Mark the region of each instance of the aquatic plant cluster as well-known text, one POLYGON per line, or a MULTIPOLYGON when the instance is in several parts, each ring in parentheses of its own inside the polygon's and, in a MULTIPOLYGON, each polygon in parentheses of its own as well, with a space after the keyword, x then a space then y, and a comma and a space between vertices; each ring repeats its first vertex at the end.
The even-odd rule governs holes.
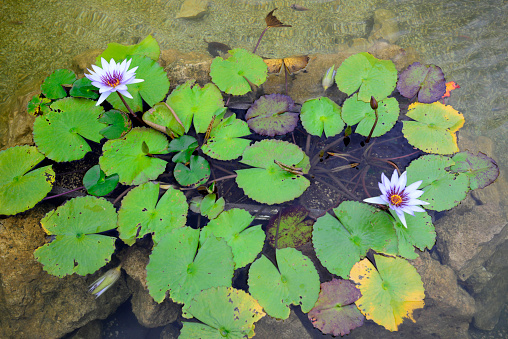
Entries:
MULTIPOLYGON (((70 199, 44 217, 40 225, 53 239, 33 253, 48 273, 60 277, 72 274, 89 275, 109 263, 119 241, 112 231, 129 247, 142 238, 150 237, 154 244, 146 270, 148 293, 159 303, 168 298, 183 305, 183 317, 197 319, 201 322, 184 322, 180 338, 253 337, 255 322, 267 314, 278 319, 288 319, 291 305, 300 305, 313 324, 323 332, 344 335, 362 324, 365 317, 395 332, 405 317, 413 320, 413 311, 424 306, 424 286, 415 268, 406 259, 418 258, 416 250, 432 249, 436 235, 429 211, 444 211, 458 205, 469 191, 489 185, 499 175, 496 163, 482 153, 459 152, 455 135, 464 123, 463 115, 439 101, 445 93, 445 77, 438 66, 415 63, 399 75, 392 62, 364 53, 355 54, 328 71, 323 82, 325 89, 335 84, 347 97, 342 106, 325 96, 304 101, 299 113, 293 100, 288 95, 274 94, 258 97, 241 120, 228 109, 223 97, 245 95, 267 80, 268 65, 261 57, 243 49, 231 49, 228 58, 216 57, 210 67, 211 82, 202 87, 189 80, 169 93, 170 81, 157 61, 161 50, 151 35, 136 45, 109 44, 87 76, 79 79, 69 70, 56 70, 44 81, 39 94, 28 104, 28 111, 36 116, 33 133, 35 146, 16 146, 0 152, 0 215, 14 215, 36 206, 52 189, 56 177, 52 165, 37 166, 45 158, 61 163, 82 159, 91 149, 89 141, 102 145, 102 153, 97 164, 89 169, 82 181, 89 195, 70 199), (285 203, 301 196, 318 172, 319 160, 327 156, 349 159, 347 153, 325 152, 350 137, 352 130, 365 138, 362 144, 368 150, 376 138, 388 133, 399 119, 400 110, 395 91, 414 101, 408 108, 401 132, 411 145, 426 153, 410 163, 402 174, 396 164, 390 181, 383 173, 379 186, 380 196, 361 202, 355 194, 345 193, 346 200, 314 221, 308 218, 309 211, 297 205, 282 210, 265 227, 253 224, 255 216, 241 208, 225 209, 227 203, 216 190, 216 181, 233 179, 250 199, 269 205, 285 203), (308 142, 315 135, 326 143, 319 155, 309 158, 309 150, 277 137, 293 132, 301 120, 308 142), (296 248, 310 241, 320 263, 336 278, 321 282, 313 261, 296 248), (227 177, 209 180, 216 162, 240 159, 237 169, 227 177), (234 271, 248 266, 248 292, 233 287, 234 271), (106 198, 119 184, 129 186, 118 209, 106 198), (209 220, 204 227, 186 226, 189 209, 209 220), (262 251, 266 242, 275 248, 275 258, 262 251), (247 138, 252 131, 262 136, 255 143, 247 138), (183 191, 199 191, 189 202, 183 191), (327 144, 326 140, 343 133, 344 137, 327 144)), ((119 266, 95 282, 90 290, 99 297, 119 278, 119 266)))

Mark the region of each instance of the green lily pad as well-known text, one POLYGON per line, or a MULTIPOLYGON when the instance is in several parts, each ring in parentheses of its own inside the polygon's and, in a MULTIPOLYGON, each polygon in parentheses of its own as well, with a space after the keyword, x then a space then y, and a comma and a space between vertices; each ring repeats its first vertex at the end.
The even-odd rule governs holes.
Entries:
MULTIPOLYGON (((132 99, 125 97, 124 98, 127 103, 134 112, 143 111, 143 99, 150 107, 164 99, 169 90, 170 83, 164 70, 159 64, 148 57, 137 55, 131 56, 126 59, 132 59, 130 68, 138 67, 135 73, 136 79, 143 79, 143 82, 136 83, 127 85, 127 91, 132 95, 132 99)), ((125 111, 127 110, 117 93, 111 93, 106 100, 116 109, 125 111)), ((124 59, 114 60, 118 63, 124 59)))
POLYGON ((96 92, 97 88, 91 84, 91 79, 90 81, 87 77, 83 77, 83 78, 77 80, 73 83, 72 87, 69 92, 70 96, 75 97, 80 97, 95 100, 99 98, 99 94, 96 92))
POLYGON ((433 65, 423 65, 418 62, 415 62, 408 67, 404 72, 402 72, 397 83, 397 88, 401 95, 407 98, 412 98, 418 94, 418 101, 422 103, 432 103, 442 98, 446 91, 446 81, 444 77, 444 74, 440 67, 433 65))
POLYGON ((484 153, 480 152, 476 155, 468 151, 455 154, 451 159, 456 163, 449 169, 456 173, 464 173, 468 176, 470 189, 473 190, 479 188, 484 188, 494 182, 499 175, 499 168, 495 161, 484 153))
POLYGON ((335 278, 331 281, 322 283, 318 299, 312 310, 308 313, 308 317, 314 326, 320 330, 325 334, 331 334, 334 336, 349 334, 352 329, 362 326, 364 322, 364 316, 358 309, 354 303, 361 297, 361 293, 350 280, 336 279, 335 278))
POLYGON ((55 178, 55 174, 50 165, 29 171, 44 159, 44 155, 39 152, 36 147, 26 145, 12 147, 0 152, 0 215, 13 215, 31 208, 40 201, 51 191, 55 178))
POLYGON ((309 215, 309 211, 305 207, 295 205, 285 208, 280 215, 280 219, 278 214, 273 216, 269 221, 266 229, 268 241, 273 248, 282 248, 291 247, 296 248, 308 242, 311 239, 314 220, 303 220, 309 215), (277 233, 277 227, 279 228, 277 233))
POLYGON ((185 127, 185 132, 189 131, 192 120, 194 123, 194 127, 197 133, 205 133, 216 111, 224 108, 224 104, 222 95, 219 89, 211 83, 207 84, 202 88, 192 80, 190 80, 185 83, 176 87, 167 98, 166 102, 175 112, 185 127))
POLYGON ((280 319, 287 319, 290 313, 289 304, 300 305, 303 312, 309 312, 314 306, 318 298, 320 287, 319 276, 311 260, 296 249, 290 248, 276 249, 277 268, 267 257, 263 255, 252 264, 249 270, 248 284, 250 293, 260 304, 268 315, 280 319))
POLYGON ((197 141, 193 136, 184 135, 176 139, 173 139, 169 144, 168 148, 168 152, 178 152, 172 159, 173 162, 178 163, 186 163, 190 162, 192 154, 199 145, 197 141))
POLYGON ((466 198, 466 195, 469 190, 469 177, 464 173, 454 174, 445 169, 455 164, 453 160, 446 156, 434 155, 427 155, 414 160, 407 168, 407 183, 409 184, 421 180, 423 181, 419 188, 425 192, 419 199, 430 204, 423 206, 427 209, 439 211, 447 210, 457 206, 460 202, 466 198))
MULTIPOLYGON (((358 123, 355 132, 364 136, 368 136, 376 120, 375 112, 371 107, 370 103, 359 100, 357 100, 357 94, 356 94, 345 100, 342 109, 342 117, 347 125, 354 125, 358 123)), ((387 98, 381 101, 378 101, 378 107, 377 111, 378 115, 378 121, 371 137, 377 137, 383 135, 392 129, 399 117, 399 113, 400 111, 398 101, 394 98, 387 98)))
POLYGON ((250 83, 259 86, 265 82, 267 77, 267 66, 262 58, 244 49, 237 48, 229 51, 230 57, 225 60, 221 57, 216 57, 213 61, 210 68, 210 75, 213 81, 218 87, 222 91, 228 94, 237 95, 243 95, 251 91, 251 87, 250 83))
POLYGON ((102 114, 98 120, 100 122, 109 125, 99 132, 99 133, 108 139, 116 139, 120 138, 124 136, 131 130, 132 126, 132 122, 127 114, 121 111, 117 110, 110 110, 102 114))
POLYGON ((347 279, 352 266, 366 255, 369 249, 386 253, 397 253, 397 239, 390 215, 372 206, 362 203, 351 201, 345 201, 333 210, 336 217, 327 213, 315 221, 312 240, 317 256, 322 264, 332 273, 347 279))
POLYGON ((52 111, 35 119, 33 134, 35 143, 40 151, 49 158, 59 162, 77 160, 83 158, 91 149, 85 139, 99 143, 103 136, 99 133, 105 126, 99 122, 98 118, 103 111, 102 107, 96 106, 94 101, 86 99, 74 98, 66 98, 54 102, 51 106, 52 111))
POLYGON ((212 338, 220 339, 225 338, 251 338, 254 334, 254 323, 261 319, 265 314, 259 304, 252 296, 245 292, 231 287, 214 287, 201 292, 192 299, 187 309, 189 313, 204 324, 189 322, 183 322, 183 327, 179 339, 212 338))
POLYGON ((109 262, 114 251, 116 238, 97 234, 116 228, 117 216, 115 209, 111 203, 104 199, 90 196, 73 198, 57 209, 47 213, 41 221, 41 225, 47 234, 56 236, 55 240, 36 249, 34 253, 36 260, 43 264, 44 270, 53 275, 60 277, 75 273, 82 275, 91 274, 109 262))
MULTIPOLYGON (((199 247, 199 230, 188 227, 183 227, 174 230, 155 245, 150 256, 150 260, 146 268, 146 277, 149 292, 156 302, 161 303, 165 298, 167 290, 172 300, 179 303, 189 304, 193 297, 203 290, 213 287, 224 286, 231 286, 234 269, 231 248, 227 245, 225 240, 210 237, 199 247)), ((190 317, 185 312, 184 317, 190 317)))
POLYGON ((414 252, 414 247, 416 247, 423 252, 426 248, 430 250, 434 245, 436 240, 436 232, 433 224, 432 223, 432 218, 425 212, 420 212, 414 213, 414 216, 406 214, 406 218, 407 228, 402 224, 394 211, 390 209, 390 213, 392 214, 394 226, 398 240, 398 253, 399 255, 408 259, 414 259, 418 258, 418 254, 414 252))
POLYGON ((101 58, 103 58, 109 61, 112 57, 117 62, 127 58, 130 56, 139 55, 148 57, 154 61, 158 61, 160 53, 160 49, 158 44, 156 40, 149 34, 147 37, 137 44, 131 45, 123 45, 116 43, 109 43, 107 48, 103 52, 103 53, 96 58, 96 62, 100 64, 101 58))
POLYGON ((46 98, 42 98, 41 95, 34 95, 30 101, 27 105, 27 113, 32 114, 30 115, 36 116, 43 115, 51 111, 50 107, 51 99, 46 98))
POLYGON ((210 176, 210 166, 207 160, 200 156, 195 155, 190 157, 190 163, 188 167, 181 163, 177 163, 174 170, 174 176, 178 183, 183 186, 191 186, 195 187, 200 185, 206 182, 210 176))
POLYGON ((89 194, 96 196, 103 196, 109 193, 115 189, 118 183, 119 179, 118 175, 114 174, 110 176, 106 176, 105 173, 101 170, 99 165, 95 165, 86 172, 83 178, 83 184, 89 194))
POLYGON ((397 70, 391 60, 380 60, 368 53, 364 52, 353 55, 346 59, 337 70, 335 80, 340 91, 350 95, 359 89, 358 99, 369 103, 372 95, 379 102, 392 93, 395 88, 397 80, 397 70))
POLYGON ((161 132, 165 133, 174 137, 182 136, 185 132, 184 128, 176 119, 168 107, 165 103, 158 103, 146 112, 144 113, 142 118, 145 123, 151 127, 161 132))
POLYGON ((256 100, 252 106, 247 111, 245 118, 248 123, 249 127, 257 133, 261 135, 269 136, 282 135, 293 131, 297 125, 299 113, 290 112, 294 109, 294 102, 289 96, 280 94, 271 94, 263 96, 256 100))
POLYGON ((343 130, 345 125, 341 117, 341 107, 327 97, 320 97, 318 98, 305 101, 302 106, 300 119, 301 117, 302 124, 308 133, 314 135, 321 137, 324 131, 327 138, 338 134, 343 130))
POLYGON ((207 195, 203 198, 199 197, 196 197, 201 199, 193 200, 193 201, 198 204, 199 208, 199 213, 204 216, 211 220, 217 218, 218 215, 223 212, 225 205, 225 201, 223 197, 216 199, 216 194, 212 193, 207 195))
POLYGON ((202 151, 207 155, 215 159, 226 161, 235 159, 241 156, 251 141, 246 139, 240 138, 251 134, 251 133, 246 122, 242 120, 236 119, 236 114, 234 114, 224 119, 216 119, 216 125, 214 125, 210 133, 210 137, 202 147, 202 151))
POLYGON ((63 98, 67 96, 67 92, 61 85, 72 85, 76 79, 76 75, 71 70, 65 69, 56 69, 51 75, 46 78, 41 86, 41 91, 43 95, 47 98, 52 99, 58 99, 63 98))
POLYGON ((369 319, 391 331, 397 331, 404 318, 410 318, 414 323, 413 312, 416 309, 423 308, 425 295, 422 281, 415 268, 403 259, 374 255, 377 270, 369 260, 365 259, 355 264, 351 271, 351 278, 357 285, 361 292, 362 297, 355 303, 368 320, 369 319))
POLYGON ((167 162, 161 159, 149 156, 143 152, 143 141, 148 146, 151 154, 167 154, 168 140, 164 135, 152 129, 138 127, 133 129, 122 138, 107 141, 103 147, 103 155, 99 158, 99 163, 106 175, 111 175, 118 172, 121 183, 128 185, 138 185, 155 179, 164 172, 167 162))
POLYGON ((229 246, 232 248, 233 258, 235 265, 235 269, 243 267, 254 261, 258 254, 262 250, 265 238, 265 234, 260 225, 249 227, 254 218, 248 211, 235 208, 221 213, 216 219, 210 221, 201 231, 201 242, 212 234, 217 237, 224 238, 229 246))
POLYGON ((407 116, 417 121, 403 121, 403 127, 402 132, 410 144, 428 153, 447 154, 451 154, 459 151, 455 133, 464 125, 464 118, 462 114, 452 108, 452 106, 445 105, 439 102, 435 102, 431 104, 414 103, 409 106, 407 116))
POLYGON ((309 180, 301 174, 296 174, 282 168, 280 166, 291 166, 296 170, 304 174, 309 172, 310 166, 310 162, 308 156, 297 146, 286 141, 274 140, 263 140, 248 147, 244 152, 241 162, 254 167, 249 169, 237 170, 237 174, 236 181, 239 187, 243 189, 246 195, 259 202, 269 204, 273 204, 280 203, 294 199, 300 196, 307 188, 310 184, 309 180), (274 162, 277 161, 280 165, 274 162))
POLYGON ((133 244, 136 238, 140 238, 149 233, 153 233, 152 239, 157 243, 163 237, 174 229, 185 226, 188 206, 185 197, 181 191, 174 189, 170 187, 159 200, 159 184, 148 182, 132 189, 123 199, 121 207, 118 213, 118 230, 120 234, 120 238, 129 245, 133 244))

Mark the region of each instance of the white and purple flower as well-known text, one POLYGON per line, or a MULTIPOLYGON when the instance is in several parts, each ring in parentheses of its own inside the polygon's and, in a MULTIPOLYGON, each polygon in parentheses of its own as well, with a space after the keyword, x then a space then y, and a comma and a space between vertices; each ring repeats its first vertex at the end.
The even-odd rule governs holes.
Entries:
POLYGON ((92 64, 93 71, 86 69, 92 74, 84 74, 88 79, 92 81, 92 85, 98 88, 101 95, 96 104, 99 105, 112 93, 116 91, 129 98, 132 98, 131 94, 127 91, 127 85, 142 82, 145 80, 135 78, 135 72, 138 67, 135 67, 129 70, 128 69, 132 60, 125 59, 120 63, 117 64, 112 58, 109 63, 102 57, 101 59, 102 68, 92 64))
POLYGON ((425 192, 422 190, 418 190, 418 188, 422 182, 421 180, 414 183, 406 187, 407 179, 407 175, 405 171, 399 178, 397 170, 394 170, 390 181, 383 172, 381 178, 382 182, 378 183, 382 195, 375 197, 364 199, 365 202, 386 205, 396 213, 403 225, 407 228, 404 212, 414 216, 414 212, 424 212, 425 210, 417 205, 426 205, 430 203, 417 199, 425 192))
POLYGON ((121 274, 121 264, 117 267, 109 270, 90 285, 89 290, 92 294, 94 294, 97 298, 112 286, 119 278, 121 274))

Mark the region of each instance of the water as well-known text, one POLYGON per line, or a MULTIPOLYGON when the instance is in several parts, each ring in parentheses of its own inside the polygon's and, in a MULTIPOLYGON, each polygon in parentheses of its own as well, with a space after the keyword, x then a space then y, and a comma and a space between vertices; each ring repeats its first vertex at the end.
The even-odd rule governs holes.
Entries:
MULTIPOLYGON (((508 164, 508 77, 508 37, 508 1, 481 1, 382 1, 254 1, 222 0, 210 1, 207 14, 199 20, 175 19, 183 1, 151 0, 124 1, 120 0, 100 1, 83 0, 78 3, 70 0, 22 1, 7 0, 1 3, 2 18, 0 31, 0 150, 8 147, 7 135, 14 129, 13 112, 17 98, 37 88, 43 79, 55 69, 72 67, 72 57, 91 49, 104 49, 109 42, 132 44, 152 33, 163 49, 176 49, 183 52, 207 53, 203 39, 225 43, 230 46, 251 49, 265 26, 264 17, 271 10, 278 7, 274 14, 284 23, 291 24, 293 28, 272 29, 267 32, 258 50, 259 54, 268 57, 281 57, 306 53, 335 53, 354 43, 354 39, 367 37, 372 29, 374 11, 381 9, 393 11, 398 27, 396 44, 404 48, 413 48, 419 53, 421 61, 438 65, 442 68, 448 81, 454 80, 462 87, 453 93, 448 103, 465 115, 466 123, 459 135, 462 145, 473 148, 481 144, 480 150, 495 158, 501 169, 500 182, 505 181, 508 164), (301 13, 288 7, 295 2, 310 9, 301 13)), ((477 193, 498 207, 499 219, 506 219, 506 195, 497 182, 501 194, 477 193)), ((494 333, 506 333, 506 310, 496 330, 489 333, 472 329, 469 334, 477 338, 488 337, 494 333)), ((465 286, 472 294, 471 287, 465 286)))

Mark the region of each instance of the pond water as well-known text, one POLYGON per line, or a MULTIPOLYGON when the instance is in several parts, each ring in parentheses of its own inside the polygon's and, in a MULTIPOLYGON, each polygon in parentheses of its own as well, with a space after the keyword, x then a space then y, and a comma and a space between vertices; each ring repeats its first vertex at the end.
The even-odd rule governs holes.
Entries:
MULTIPOLYGON (((452 218, 461 218, 462 224, 486 224, 485 237, 474 238, 476 234, 483 234, 480 228, 464 231, 464 244, 475 244, 474 254, 464 261, 478 259, 477 254, 486 252, 477 244, 488 243, 496 249, 477 266, 489 270, 489 278, 476 272, 468 274, 468 279, 459 279, 466 264, 453 256, 453 248, 444 247, 432 250, 432 256, 450 269, 445 273, 459 275, 458 287, 476 300, 476 310, 489 308, 489 303, 496 309, 499 321, 471 322, 467 335, 476 338, 508 337, 506 302, 508 273, 506 265, 495 263, 497 256, 506 256, 508 244, 506 178, 508 163, 508 44, 508 2, 501 0, 409 1, 350 1, 300 0, 295 3, 308 9, 299 11, 291 8, 295 1, 239 0, 210 0, 205 13, 197 19, 176 18, 184 0, 138 0, 82 1, 62 0, 28 1, 4 0, 0 5, 3 14, 0 28, 0 150, 13 146, 11 136, 16 128, 12 113, 19 103, 19 98, 36 89, 45 77, 58 68, 71 68, 74 56, 95 49, 105 49, 108 43, 133 44, 151 34, 158 42, 162 50, 175 49, 181 52, 208 53, 205 39, 251 50, 265 26, 264 18, 269 11, 278 7, 274 14, 284 23, 294 27, 269 30, 265 35, 257 54, 272 58, 303 54, 333 54, 352 46, 372 34, 375 13, 383 13, 385 22, 390 22, 382 38, 407 50, 412 49, 418 53, 420 62, 436 64, 442 68, 448 81, 452 80, 461 85, 446 102, 465 115, 466 124, 459 133, 459 147, 482 151, 496 160, 501 170, 497 183, 473 196, 475 203, 466 205, 450 217, 445 213, 439 216, 445 224, 454 225, 452 218), (486 286, 500 292, 496 302, 481 289, 486 286)), ((121 325, 103 330, 107 337, 124 337, 121 325)), ((159 332, 139 330, 139 337, 158 337, 159 332)), ((352 332, 351 337, 360 338, 370 332, 352 332)), ((386 331, 378 337, 401 338, 386 331)), ((321 337, 320 333, 310 332, 310 336, 321 337)), ((468 315, 458 315, 462 323, 468 315)), ((447 240, 461 242, 451 236, 447 240)), ((122 321, 123 316, 109 322, 122 321)), ((421 333, 415 330, 414 335, 421 337, 421 333)), ((459 302, 449 308, 461 306, 459 302)))

